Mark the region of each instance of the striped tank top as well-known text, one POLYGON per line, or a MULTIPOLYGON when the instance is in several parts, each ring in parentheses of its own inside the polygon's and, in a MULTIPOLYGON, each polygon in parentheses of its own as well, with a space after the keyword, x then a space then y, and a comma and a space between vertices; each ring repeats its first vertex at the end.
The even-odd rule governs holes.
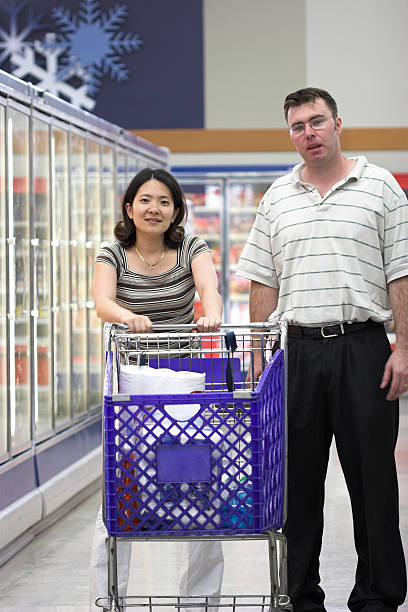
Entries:
POLYGON ((192 260, 199 254, 210 251, 209 247, 198 235, 187 235, 177 249, 177 263, 172 269, 157 275, 144 275, 129 269, 126 252, 119 242, 103 244, 95 260, 115 267, 117 278, 117 303, 136 314, 148 316, 153 323, 168 324, 176 328, 177 324, 191 324, 194 319, 194 312, 193 308, 195 292, 195 286, 191 266, 192 260))

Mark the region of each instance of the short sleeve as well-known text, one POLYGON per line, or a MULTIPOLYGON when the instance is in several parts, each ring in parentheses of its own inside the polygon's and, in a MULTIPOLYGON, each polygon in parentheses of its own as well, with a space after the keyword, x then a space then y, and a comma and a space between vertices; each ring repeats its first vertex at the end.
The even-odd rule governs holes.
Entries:
POLYGON ((384 245, 384 264, 387 283, 404 276, 408 276, 408 203, 406 195, 392 176, 390 175, 384 184, 385 218, 384 245))
POLYGON ((189 268, 191 267, 191 263, 195 257, 199 255, 204 252, 211 252, 211 250, 207 244, 203 239, 196 235, 187 235, 184 239, 182 247, 182 259, 184 267, 189 268))
POLYGON ((96 257, 96 262, 99 262, 107 264, 114 268, 116 271, 117 277, 119 278, 121 270, 121 259, 120 254, 119 245, 105 242, 106 243, 102 243, 101 247, 96 257))
POLYGON ((271 250, 270 222, 265 211, 264 199, 260 205, 253 225, 239 260, 236 273, 237 275, 275 288, 279 287, 271 250))

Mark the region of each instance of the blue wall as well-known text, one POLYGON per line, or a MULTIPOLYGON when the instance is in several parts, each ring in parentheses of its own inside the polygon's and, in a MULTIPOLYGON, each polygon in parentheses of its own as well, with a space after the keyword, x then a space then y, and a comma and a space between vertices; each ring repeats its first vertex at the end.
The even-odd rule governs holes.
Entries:
POLYGON ((203 55, 202 0, 64 0, 33 0, 29 3, 34 12, 30 14, 27 7, 19 7, 14 16, 6 0, 0 0, 0 68, 112 122, 129 129, 203 128, 203 55), (17 51, 12 47, 10 38, 14 28, 21 39, 17 51), (51 73, 51 57, 58 59, 58 73, 51 73))

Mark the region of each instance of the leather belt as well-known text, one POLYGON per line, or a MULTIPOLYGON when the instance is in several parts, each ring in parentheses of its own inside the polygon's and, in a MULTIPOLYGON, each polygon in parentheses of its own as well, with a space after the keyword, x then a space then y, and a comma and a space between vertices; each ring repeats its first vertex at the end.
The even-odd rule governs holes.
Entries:
POLYGON ((364 322, 342 323, 324 325, 317 327, 304 327, 293 325, 288 325, 288 335, 293 337, 314 338, 330 338, 355 332, 368 328, 379 327, 383 325, 383 324, 370 319, 364 322))

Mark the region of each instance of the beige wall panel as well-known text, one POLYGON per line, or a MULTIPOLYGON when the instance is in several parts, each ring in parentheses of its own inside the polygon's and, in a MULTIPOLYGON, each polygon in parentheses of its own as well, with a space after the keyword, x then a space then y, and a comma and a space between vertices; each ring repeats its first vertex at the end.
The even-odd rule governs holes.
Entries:
POLYGON ((306 0, 306 28, 307 84, 328 89, 336 98, 345 127, 399 127, 408 125, 408 81, 406 67, 408 55, 408 0, 342 0, 341 4, 334 0, 306 0))
POLYGON ((204 43, 205 55, 204 62, 205 84, 205 128, 242 128, 247 129, 284 127, 282 108, 283 100, 287 93, 305 84, 305 19, 304 0, 204 0, 204 43))

